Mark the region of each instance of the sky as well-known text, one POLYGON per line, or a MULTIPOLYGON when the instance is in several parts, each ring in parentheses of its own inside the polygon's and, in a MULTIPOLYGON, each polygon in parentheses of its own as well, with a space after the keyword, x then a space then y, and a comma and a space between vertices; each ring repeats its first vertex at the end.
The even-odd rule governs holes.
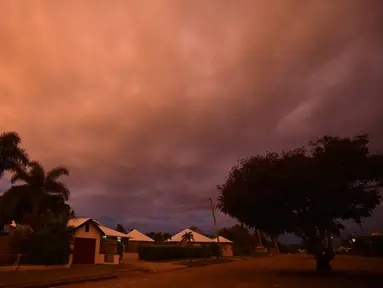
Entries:
MULTIPOLYGON (((207 231, 213 228, 208 198, 217 199, 216 185, 222 184, 230 169, 237 159, 255 154, 297 147, 316 137, 326 134, 348 136, 364 132, 370 133, 373 150, 383 147, 382 123, 383 43, 380 30, 383 25, 383 1, 375 0, 251 0, 147 0, 107 0, 25 1, 2 0, 0 6, 0 131, 17 131, 32 158, 41 161, 47 169, 60 165, 67 166, 72 174, 66 180, 72 192, 70 201, 79 216, 92 217, 113 228, 117 223, 144 231, 166 231, 175 232, 193 225, 207 231)), ((367 220, 364 230, 382 230, 383 208, 379 208, 373 219, 367 220)), ((218 212, 217 219, 219 227, 233 225, 234 220, 218 212)), ((4 179, 0 187, 8 186, 4 179)))

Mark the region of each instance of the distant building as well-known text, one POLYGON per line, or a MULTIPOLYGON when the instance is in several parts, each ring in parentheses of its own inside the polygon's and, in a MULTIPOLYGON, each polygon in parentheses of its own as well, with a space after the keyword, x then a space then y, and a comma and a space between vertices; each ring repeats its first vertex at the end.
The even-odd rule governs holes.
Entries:
MULTIPOLYGON (((231 257, 234 255, 233 250, 233 242, 221 236, 219 236, 219 240, 222 250, 222 256, 227 257, 231 257)), ((218 243, 218 242, 217 238, 215 238, 211 241, 218 243)))
POLYGON ((132 230, 126 234, 129 238, 129 242, 127 246, 126 245, 124 253, 125 252, 137 252, 138 246, 143 245, 155 244, 153 243, 156 241, 135 229, 134 229, 132 230))
POLYGON ((173 236, 169 239, 165 241, 165 243, 172 244, 180 244, 182 243, 182 239, 186 232, 187 233, 192 233, 194 239, 193 240, 191 243, 195 245, 198 245, 212 243, 213 241, 212 239, 205 236, 194 231, 189 229, 186 229, 173 236))

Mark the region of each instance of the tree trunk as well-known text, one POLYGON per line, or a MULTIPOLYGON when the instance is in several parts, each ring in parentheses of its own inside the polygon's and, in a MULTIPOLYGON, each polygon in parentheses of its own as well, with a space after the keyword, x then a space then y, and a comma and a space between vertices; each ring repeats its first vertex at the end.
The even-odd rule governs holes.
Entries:
POLYGON ((257 228, 258 239, 259 237, 260 246, 263 247, 263 245, 261 235, 259 230, 257 228))
POLYGON ((276 251, 278 254, 279 252, 279 248, 278 244, 277 237, 275 237, 274 240, 276 251))
POLYGON ((330 264, 331 261, 334 257, 335 256, 332 250, 327 247, 326 247, 316 255, 316 260, 317 272, 322 273, 328 273, 332 272, 332 268, 330 264))
POLYGON ((308 245, 308 253, 314 255, 316 259, 317 272, 322 273, 330 273, 332 270, 330 263, 332 259, 333 259, 335 255, 332 248, 325 244, 325 233, 322 233, 319 235, 324 237, 316 238, 307 239, 309 240, 308 245))

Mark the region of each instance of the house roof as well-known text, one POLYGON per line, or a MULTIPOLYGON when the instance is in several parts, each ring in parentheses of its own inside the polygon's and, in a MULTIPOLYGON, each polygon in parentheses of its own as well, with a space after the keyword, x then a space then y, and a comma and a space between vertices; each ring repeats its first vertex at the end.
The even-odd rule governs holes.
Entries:
POLYGON ((130 241, 135 241, 150 242, 154 242, 154 240, 146 235, 142 233, 135 229, 134 229, 126 234, 128 235, 126 236, 130 237, 130 241))
MULTIPOLYGON (((127 234, 122 233, 107 227, 100 225, 99 224, 99 228, 103 231, 106 236, 113 237, 130 238, 127 234)), ((97 221, 96 225, 98 223, 97 221)))
MULTIPOLYGON (((233 243, 233 242, 221 236, 219 236, 219 239, 220 243, 233 243)), ((217 238, 215 238, 211 241, 214 242, 218 242, 217 238)))
MULTIPOLYGON (((79 227, 80 226, 81 226, 88 221, 92 219, 90 218, 73 218, 68 221, 67 226, 72 228, 75 229, 79 227)), ((95 222, 94 220, 93 222, 95 222)))
POLYGON ((96 223, 93 219, 89 218, 73 218, 68 220, 67 227, 75 230, 78 229, 84 225, 89 222, 92 222, 97 229, 99 230, 102 235, 107 236, 103 230, 102 231, 101 227, 97 221, 96 223))
POLYGON ((74 218, 69 220, 67 226, 76 229, 85 224, 86 222, 91 221, 96 225, 96 227, 100 229, 101 231, 105 236, 114 237, 129 238, 129 236, 125 234, 112 229, 102 225, 102 224, 97 221, 90 218, 74 218))
MULTIPOLYGON (((113 237, 129 238, 129 236, 120 232, 114 230, 110 228, 104 226, 97 221, 90 218, 73 218, 68 221, 67 226, 73 229, 77 229, 82 226, 88 221, 92 221, 102 234, 106 236, 113 237)), ((10 226, 15 227, 16 227, 16 224, 13 220, 10 226)))
POLYGON ((194 242, 203 243, 211 243, 212 241, 213 240, 209 238, 196 232, 189 229, 186 229, 184 230, 173 236, 173 237, 166 241, 164 242, 182 242, 182 236, 186 233, 187 233, 191 232, 193 236, 194 240, 194 242))

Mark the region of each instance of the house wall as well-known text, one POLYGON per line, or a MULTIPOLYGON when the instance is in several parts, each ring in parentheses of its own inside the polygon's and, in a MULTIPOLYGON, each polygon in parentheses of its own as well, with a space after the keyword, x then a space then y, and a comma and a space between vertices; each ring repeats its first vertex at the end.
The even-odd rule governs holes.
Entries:
POLYGON ((233 244, 231 243, 221 243, 222 251, 222 256, 227 257, 232 257, 233 255, 233 244))
POLYGON ((114 265, 115 264, 119 264, 120 260, 120 255, 116 254, 110 254, 110 257, 113 258, 113 262, 105 261, 105 254, 98 254, 96 260, 96 264, 110 264, 114 265))
MULTIPOLYGON (((90 222, 89 223, 89 230, 90 231, 86 232, 86 224, 81 227, 75 230, 75 232, 73 235, 74 238, 81 238, 94 239, 96 240, 95 259, 95 264, 119 264, 119 259, 120 255, 112 253, 108 255, 109 261, 105 261, 105 255, 104 253, 100 253, 102 235, 98 228, 96 227, 94 223, 90 222)), ((113 252, 118 250, 117 249, 117 240, 115 240, 116 244, 114 248, 113 247, 113 252)))
POLYGON ((102 258, 102 262, 100 262, 100 256, 99 258, 101 232, 98 229, 92 222, 89 222, 89 230, 87 233, 85 229, 87 225, 83 225, 83 226, 77 229, 76 229, 73 235, 74 238, 81 238, 94 239, 96 240, 95 259, 95 264, 103 264, 104 262, 104 258, 102 258))

